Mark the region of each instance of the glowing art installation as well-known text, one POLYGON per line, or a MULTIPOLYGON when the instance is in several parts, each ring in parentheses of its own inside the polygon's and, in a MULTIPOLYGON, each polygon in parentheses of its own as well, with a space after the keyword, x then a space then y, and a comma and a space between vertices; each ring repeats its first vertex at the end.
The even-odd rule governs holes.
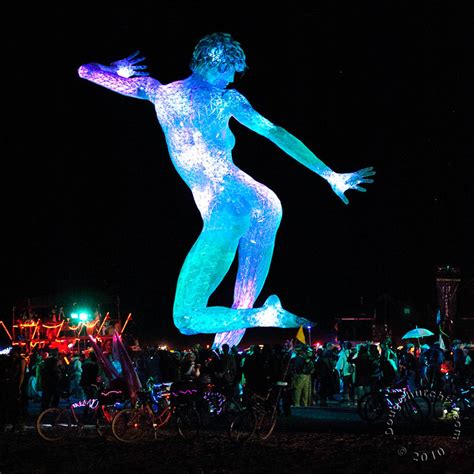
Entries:
POLYGON ((274 143, 293 158, 328 181, 335 194, 347 205, 348 200, 344 193, 351 189, 366 191, 359 185, 374 182, 369 178, 375 174, 372 167, 345 174, 336 173, 315 156, 302 142, 281 127, 275 125, 254 110, 247 99, 235 89, 227 87, 234 81, 235 73, 246 71, 245 55, 239 44, 228 33, 213 33, 203 38, 195 48, 190 66, 192 74, 185 79, 163 84, 148 75, 139 52, 109 65, 93 63, 80 66, 78 71, 80 77, 124 95, 149 101, 154 105, 158 121, 164 133, 171 159, 178 173, 190 189, 203 219, 203 230, 184 261, 177 284, 173 314, 175 326, 184 334, 216 333, 215 345, 219 346, 226 342, 231 346, 239 342, 247 327, 278 327, 289 328, 312 325, 310 321, 284 310, 277 295, 271 295, 261 307, 253 306, 262 289, 268 273, 274 248, 275 239, 282 215, 281 203, 273 191, 255 180, 235 165, 232 156, 235 139, 228 125, 231 118, 274 143), (238 266, 232 307, 208 306, 208 301, 229 270, 237 254, 238 266))

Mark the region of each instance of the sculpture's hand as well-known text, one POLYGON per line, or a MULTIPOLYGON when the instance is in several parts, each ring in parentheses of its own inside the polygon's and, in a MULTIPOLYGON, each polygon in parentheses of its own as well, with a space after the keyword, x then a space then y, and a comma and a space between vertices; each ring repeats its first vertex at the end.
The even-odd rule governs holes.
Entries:
POLYGON ((108 67, 111 72, 114 72, 119 75, 126 78, 140 76, 147 76, 150 74, 146 71, 147 65, 137 65, 137 63, 144 61, 146 57, 139 56, 141 52, 137 51, 132 54, 126 58, 116 61, 112 63, 108 67))
POLYGON ((372 183, 374 180, 368 177, 375 175, 375 172, 372 167, 368 167, 352 173, 330 173, 326 178, 335 193, 346 205, 350 202, 344 194, 347 190, 352 189, 363 192, 366 192, 365 188, 360 186, 360 184, 365 184, 372 183))

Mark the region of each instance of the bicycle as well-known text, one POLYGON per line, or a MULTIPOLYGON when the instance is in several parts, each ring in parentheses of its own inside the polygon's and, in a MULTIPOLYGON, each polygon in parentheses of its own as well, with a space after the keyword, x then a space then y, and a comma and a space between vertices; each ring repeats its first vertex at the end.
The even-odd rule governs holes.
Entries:
POLYGON ((238 443, 245 443, 256 435, 259 439, 264 440, 268 439, 273 432, 277 422, 281 393, 282 389, 288 385, 287 382, 279 382, 272 384, 265 395, 260 395, 254 392, 248 398, 247 407, 236 415, 230 425, 228 433, 231 440, 238 443))
POLYGON ((143 388, 137 392, 137 400, 134 406, 123 409, 117 413, 112 423, 112 435, 119 441, 127 443, 137 441, 146 437, 151 434, 156 438, 156 431, 167 423, 171 415, 171 411, 168 409, 169 387, 170 384, 155 384, 151 377, 143 388))
POLYGON ((54 442, 59 441, 74 435, 84 435, 88 426, 94 426, 96 434, 103 437, 107 435, 115 414, 124 407, 123 392, 119 390, 108 390, 103 386, 95 386, 98 393, 97 398, 83 399, 72 403, 66 407, 53 407, 45 409, 39 414, 36 420, 36 430, 40 437, 47 441, 54 442))
POLYGON ((228 388, 214 383, 208 383, 197 385, 196 401, 196 405, 201 417, 203 426, 208 426, 215 425, 222 426, 222 424, 228 425, 234 419, 236 415, 244 409, 240 397, 234 393, 232 388, 228 388))
POLYGON ((201 419, 195 405, 193 398, 194 393, 192 389, 181 390, 174 384, 165 383, 165 384, 148 385, 145 389, 138 392, 138 400, 135 407, 123 409, 117 413, 112 422, 112 433, 118 441, 126 443, 134 443, 146 439, 152 438, 156 440, 160 429, 166 426, 173 417, 175 419, 177 431, 182 438, 188 441, 194 441, 198 435, 201 425, 201 419))
MULTIPOLYGON (((449 420, 453 417, 463 419, 468 418, 470 419, 474 417, 474 386, 470 380, 466 380, 456 384, 451 383, 452 389, 448 391, 438 392, 432 392, 432 416, 437 421, 442 421, 449 420)), ((453 375, 448 373, 444 375, 446 379, 453 380, 453 375)))
POLYGON ((370 422, 375 422, 392 411, 402 416, 409 421, 417 423, 423 423, 429 416, 431 412, 431 402, 428 397, 423 394, 415 393, 411 392, 405 382, 402 380, 389 387, 377 387, 362 396, 358 402, 357 407, 357 412, 361 419, 370 422))
POLYGON ((462 419, 468 419, 472 420, 474 417, 474 386, 471 382, 464 388, 460 388, 459 392, 454 401, 455 406, 459 408, 459 417, 462 419))

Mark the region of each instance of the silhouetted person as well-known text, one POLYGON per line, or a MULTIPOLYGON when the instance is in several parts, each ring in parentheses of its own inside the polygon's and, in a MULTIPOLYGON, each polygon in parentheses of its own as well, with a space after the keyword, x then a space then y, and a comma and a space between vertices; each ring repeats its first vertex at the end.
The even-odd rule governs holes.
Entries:
POLYGON ((319 400, 320 406, 327 406, 327 402, 328 398, 332 398, 339 390, 339 381, 338 374, 336 370, 336 366, 338 359, 338 355, 333 351, 334 346, 332 343, 328 342, 323 350, 318 357, 315 363, 316 376, 317 376, 319 384, 319 400))
POLYGON ((290 362, 290 370, 292 374, 293 398, 293 406, 298 407, 306 407, 312 405, 312 380, 311 375, 314 368, 313 362, 311 359, 312 353, 310 347, 304 344, 295 346, 295 355, 290 362))
POLYGON ((441 385, 441 366, 445 359, 444 354, 440 346, 439 342, 434 342, 432 346, 424 352, 424 358, 426 365, 426 375, 427 387, 431 390, 438 390, 441 385))
POLYGON ((50 407, 57 407, 59 404, 61 393, 61 374, 57 352, 51 351, 48 356, 44 361, 41 371, 41 379, 42 389, 41 406, 43 410, 50 407))
POLYGON ((420 373, 419 366, 419 359, 416 357, 414 344, 408 343, 406 347, 402 352, 399 359, 400 375, 406 382, 410 390, 410 391, 414 392, 417 388, 418 383, 417 382, 420 373))
POLYGON ((4 432, 7 422, 11 422, 13 426, 13 431, 22 431, 24 427, 27 406, 26 379, 25 377, 27 364, 25 359, 22 355, 20 346, 14 346, 8 356, 2 360, 2 379, 1 391, 4 392, 1 397, 0 429, 4 432))
POLYGON ((389 338, 381 342, 380 348, 381 347, 380 365, 382 372, 382 381, 385 386, 390 386, 394 383, 397 378, 399 374, 399 370, 398 357, 392 346, 392 340, 389 338))
POLYGON ((230 352, 230 348, 228 344, 223 344, 221 349, 221 353, 219 358, 218 367, 216 374, 218 382, 221 385, 222 389, 226 395, 230 396, 234 395, 236 386, 235 382, 237 369, 236 362, 234 355, 230 352))
POLYGON ((243 372, 245 379, 245 389, 249 392, 255 392, 261 394, 265 392, 267 386, 264 375, 263 359, 259 345, 254 345, 245 358, 243 365, 243 372))
POLYGON ((370 391, 371 387, 371 380, 372 364, 369 353, 368 348, 364 343, 357 346, 357 351, 355 354, 351 354, 349 361, 353 362, 355 366, 355 377, 354 382, 357 400, 360 400, 364 394, 370 391))
POLYGON ((91 352, 88 358, 85 359, 82 364, 82 371, 80 383, 81 386, 84 391, 86 398, 90 399, 97 398, 97 387, 99 371, 99 367, 95 353, 91 352))
POLYGON ((162 377, 160 365, 160 357, 158 351, 154 348, 150 348, 146 353, 144 361, 144 368, 146 379, 152 378, 154 383, 159 383, 162 381, 162 377))

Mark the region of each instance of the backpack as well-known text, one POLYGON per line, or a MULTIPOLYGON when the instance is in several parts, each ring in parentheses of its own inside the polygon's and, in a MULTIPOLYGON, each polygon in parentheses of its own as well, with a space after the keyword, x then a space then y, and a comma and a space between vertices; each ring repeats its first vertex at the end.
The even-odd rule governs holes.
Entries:
POLYGON ((439 364, 439 359, 440 359, 438 351, 434 349, 429 349, 427 353, 428 354, 427 361, 428 365, 433 366, 435 366, 439 364))
POLYGON ((311 374, 315 372, 315 365, 312 360, 308 359, 307 359, 304 364, 302 369, 302 373, 305 374, 311 374))
POLYGON ((383 377, 387 379, 392 380, 397 375, 398 371, 396 367, 395 363, 396 362, 391 359, 382 359, 381 362, 381 366, 383 377))

